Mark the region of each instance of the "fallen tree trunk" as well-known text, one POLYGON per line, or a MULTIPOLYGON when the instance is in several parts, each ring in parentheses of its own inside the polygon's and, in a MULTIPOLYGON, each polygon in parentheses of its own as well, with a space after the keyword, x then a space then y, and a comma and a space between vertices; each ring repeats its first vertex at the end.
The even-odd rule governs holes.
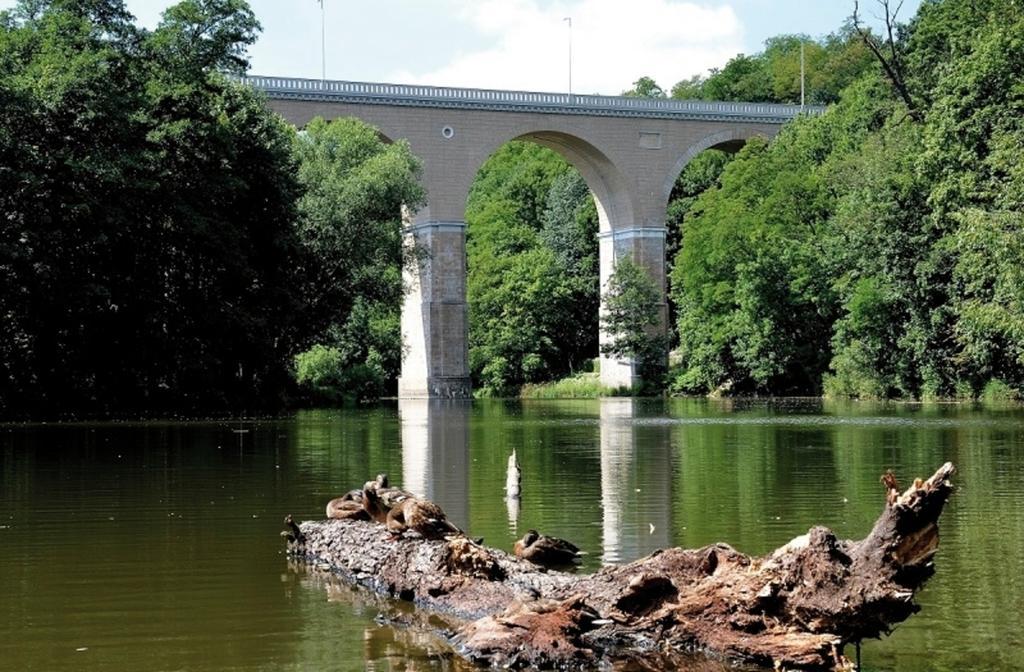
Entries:
POLYGON ((430 611, 445 614, 457 625, 450 642, 467 658, 493 666, 585 669, 605 660, 625 658, 661 660, 675 652, 703 651, 783 669, 839 670, 852 668, 843 651, 848 644, 880 636, 920 609, 913 601, 914 593, 934 571, 932 560, 938 545, 937 520, 952 490, 953 465, 946 463, 927 481, 918 480, 901 495, 891 474, 886 475, 886 505, 868 537, 858 542, 840 540, 827 528, 816 527, 766 557, 751 558, 722 543, 696 550, 668 549, 623 566, 606 567, 588 577, 545 570, 460 536, 446 540, 394 539, 380 524, 341 520, 302 523, 300 539, 288 541, 291 555, 391 597, 409 600, 430 611))

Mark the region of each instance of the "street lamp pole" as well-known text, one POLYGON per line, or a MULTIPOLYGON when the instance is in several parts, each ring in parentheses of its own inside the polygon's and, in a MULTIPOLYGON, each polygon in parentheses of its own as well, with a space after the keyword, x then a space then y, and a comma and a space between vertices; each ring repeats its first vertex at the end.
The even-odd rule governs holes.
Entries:
POLYGON ((800 50, 800 72, 801 94, 801 112, 803 112, 805 107, 805 42, 801 37, 800 50))
POLYGON ((326 81, 326 54, 325 9, 324 0, 318 0, 321 8, 321 32, 322 54, 322 81, 326 81))
POLYGON ((572 17, 566 17, 562 20, 568 23, 569 34, 568 43, 568 90, 570 101, 572 100, 572 17))

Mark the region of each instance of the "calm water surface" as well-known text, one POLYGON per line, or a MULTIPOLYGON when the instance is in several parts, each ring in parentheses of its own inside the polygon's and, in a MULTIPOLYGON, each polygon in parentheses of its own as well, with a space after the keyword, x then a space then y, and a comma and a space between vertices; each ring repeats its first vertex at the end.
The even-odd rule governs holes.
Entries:
POLYGON ((401 485, 439 501, 455 522, 505 550, 529 527, 571 539, 589 552, 585 569, 633 560, 663 546, 697 547, 721 540, 753 555, 767 552, 818 523, 848 538, 864 536, 882 507, 879 473, 890 467, 906 480, 952 460, 959 466, 958 491, 943 517, 937 573, 920 597, 923 610, 883 641, 864 645, 865 670, 1024 670, 1024 410, 980 410, 962 406, 842 405, 814 402, 609 401, 402 403, 371 409, 315 411, 267 421, 21 426, 0 426, 0 670, 469 670, 428 632, 385 625, 408 608, 289 568, 278 535, 284 513, 321 519, 325 501, 385 470, 401 485), (523 468, 523 498, 516 510, 503 499, 506 459, 515 447, 523 468))

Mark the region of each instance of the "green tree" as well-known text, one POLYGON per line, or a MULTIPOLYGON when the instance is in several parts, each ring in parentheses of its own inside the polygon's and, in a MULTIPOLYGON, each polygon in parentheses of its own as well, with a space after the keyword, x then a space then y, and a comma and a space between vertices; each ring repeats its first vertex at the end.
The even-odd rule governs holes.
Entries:
POLYGON ((763 52, 752 56, 740 54, 729 61, 723 68, 711 70, 707 77, 698 75, 681 81, 672 87, 671 98, 759 102, 800 103, 800 49, 804 46, 806 101, 811 104, 835 103, 841 91, 876 66, 876 62, 861 38, 850 25, 820 40, 814 40, 802 35, 782 35, 767 39, 763 52))
POLYGON ((241 75, 248 69, 247 48, 253 44, 261 28, 246 0, 183 0, 165 11, 160 25, 148 40, 149 52, 155 61, 172 70, 194 73, 215 71, 241 75))
POLYGON ((601 325, 610 340, 601 346, 602 353, 607 356, 620 359, 634 359, 642 383, 642 392, 659 392, 664 388, 668 340, 662 333, 662 299, 661 294, 654 282, 638 264, 628 257, 617 259, 612 273, 607 282, 601 325))
MULTIPOLYGON (((300 291, 305 312, 303 344, 314 346, 296 359, 300 375, 304 361, 317 361, 319 370, 329 363, 339 363, 343 369, 328 379, 338 386, 328 397, 330 401, 347 395, 361 398, 379 396, 387 382, 397 379, 401 362, 400 313, 403 293, 402 270, 404 263, 415 263, 415 253, 403 252, 401 208, 416 209, 424 202, 424 191, 419 184, 420 166, 405 141, 383 142, 375 128, 355 119, 337 119, 329 122, 317 117, 295 138, 294 151, 298 165, 297 178, 304 191, 297 203, 296 230, 300 253, 300 291), (310 359, 312 351, 323 354, 325 347, 331 349, 331 359, 320 356, 310 359)), ((309 381, 312 393, 323 392, 325 384, 309 381)))
POLYGON ((959 351, 954 362, 961 367, 974 393, 980 393, 986 384, 994 380, 1010 385, 1018 394, 1024 391, 1024 216, 1019 212, 969 210, 958 216, 960 227, 946 243, 957 251, 957 261, 953 273, 953 311, 956 321, 955 336, 959 351))
MULTIPOLYGON (((812 89, 835 91, 838 102, 820 118, 797 120, 769 144, 751 143, 721 174, 716 185, 686 204, 681 246, 672 273, 672 295, 678 311, 680 369, 673 383, 681 391, 811 391, 858 397, 945 397, 965 395, 1019 395, 1023 378, 1020 361, 1018 216, 1024 194, 1024 174, 1016 157, 1024 137, 1020 113, 1024 94, 1016 83, 1024 67, 1022 8, 1011 0, 987 0, 975 3, 933 0, 906 26, 894 25, 883 69, 863 37, 850 25, 806 53, 815 72, 821 60, 842 67, 812 89)), ((761 63, 773 83, 773 98, 792 97, 793 54, 800 41, 784 36, 770 41, 763 55, 736 60, 702 84, 702 96, 715 89, 733 96, 761 63)))
POLYGON ((643 76, 634 82, 632 88, 622 93, 622 95, 627 97, 648 98, 665 98, 667 93, 651 78, 647 76, 643 76))
POLYGON ((703 95, 703 88, 705 80, 703 76, 698 74, 678 82, 671 88, 670 95, 671 99, 686 100, 702 99, 703 95))
POLYGON ((759 101, 776 102, 771 87, 771 79, 764 59, 740 54, 733 58, 721 69, 713 69, 703 86, 703 97, 708 100, 741 101, 755 102, 759 101))
POLYGON ((699 154, 687 164, 674 184, 667 209, 666 224, 667 233, 666 246, 666 254, 669 259, 674 258, 680 246, 687 219, 698 197, 706 191, 719 186, 721 174, 734 155, 724 151, 709 149, 699 154))
POLYGON ((595 202, 582 176, 573 169, 558 177, 551 185, 538 241, 553 253, 560 275, 561 292, 564 298, 559 307, 554 335, 565 364, 554 369, 560 374, 569 371, 577 371, 598 352, 598 317, 600 302, 599 279, 598 218, 595 202))
POLYGON ((542 216, 542 226, 539 239, 552 250, 565 272, 574 276, 596 277, 598 268, 597 219, 596 207, 587 184, 580 174, 574 170, 563 173, 552 182, 548 192, 547 204, 542 216))
POLYGON ((831 358, 830 340, 838 303, 832 281, 827 232, 836 206, 836 193, 831 187, 831 174, 887 112, 872 98, 885 88, 864 85, 823 117, 801 119, 787 127, 773 143, 752 139, 722 171, 719 186, 703 193, 691 207, 671 275, 671 295, 677 311, 679 369, 673 380, 673 389, 683 392, 709 392, 721 388, 740 393, 813 393, 821 390, 821 376, 831 358))
POLYGON ((524 142, 510 142, 497 151, 480 169, 467 204, 470 325, 470 364, 476 386, 487 394, 511 394, 523 384, 555 379, 579 368, 597 353, 598 282, 597 277, 597 212, 584 180, 562 159, 549 150, 524 142))
POLYGON ((879 398, 918 395, 937 346, 928 335, 934 312, 946 301, 943 288, 927 271, 931 251, 937 237, 928 228, 927 186, 914 171, 915 149, 920 146, 920 128, 908 123, 890 123, 863 139, 859 150, 838 163, 831 179, 841 194, 828 231, 828 256, 832 265, 833 285, 843 304, 841 315, 834 326, 832 371, 825 381, 825 390, 832 395, 879 398))
MULTIPOLYGON (((166 18, 153 34, 136 27, 121 1, 96 0, 89 2, 23 1, 0 19, 0 208, 6 214, 0 223, 0 312, 7 316, 0 328, 0 405, 7 414, 125 413, 176 410, 213 412, 229 408, 256 408, 279 403, 295 333, 294 298, 288 280, 294 249, 291 227, 296 190, 290 153, 291 131, 254 93, 225 81, 217 70, 225 59, 190 68, 175 68, 165 45, 182 42, 200 27, 180 18, 166 18)), ((237 58, 256 33, 244 6, 208 28, 208 38, 237 58), (228 23, 249 27, 225 39, 220 27, 228 23)))

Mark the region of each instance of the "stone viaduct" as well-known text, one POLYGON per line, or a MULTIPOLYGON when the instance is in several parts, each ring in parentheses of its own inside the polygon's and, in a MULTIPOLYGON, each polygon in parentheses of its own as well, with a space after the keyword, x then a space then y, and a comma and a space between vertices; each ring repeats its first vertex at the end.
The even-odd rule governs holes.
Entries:
MULTIPOLYGON (((801 113, 800 106, 674 100, 454 88, 249 76, 245 81, 267 94, 269 106, 299 128, 314 118, 357 117, 375 126, 387 139, 407 139, 414 154, 421 159, 428 204, 406 218, 407 240, 424 250, 417 268, 407 273, 408 291, 401 316, 405 353, 399 385, 400 397, 470 397, 471 391, 468 351, 468 311, 466 294, 465 209, 470 186, 483 162, 504 143, 514 139, 531 141, 556 151, 580 171, 594 196, 599 216, 600 278, 603 289, 617 259, 628 256, 645 268, 664 295, 666 282, 665 243, 666 209, 675 180, 691 158, 711 147, 735 152, 752 136, 774 136, 785 122, 801 113)), ((601 381, 607 386, 630 386, 638 380, 635 363, 601 357, 601 381)), ((667 309, 663 305, 663 328, 667 328, 667 309)))

